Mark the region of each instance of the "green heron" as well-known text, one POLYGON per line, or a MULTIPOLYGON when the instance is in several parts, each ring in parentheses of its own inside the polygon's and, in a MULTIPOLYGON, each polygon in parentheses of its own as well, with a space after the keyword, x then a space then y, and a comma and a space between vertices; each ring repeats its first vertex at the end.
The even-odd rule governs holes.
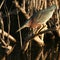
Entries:
POLYGON ((48 9, 41 10, 34 14, 33 13, 33 17, 32 15, 31 18, 27 20, 27 22, 19 29, 16 31, 18 32, 23 29, 27 27, 33 28, 34 29, 38 27, 39 25, 44 24, 51 18, 56 8, 56 5, 54 3, 53 5, 47 8, 48 9))

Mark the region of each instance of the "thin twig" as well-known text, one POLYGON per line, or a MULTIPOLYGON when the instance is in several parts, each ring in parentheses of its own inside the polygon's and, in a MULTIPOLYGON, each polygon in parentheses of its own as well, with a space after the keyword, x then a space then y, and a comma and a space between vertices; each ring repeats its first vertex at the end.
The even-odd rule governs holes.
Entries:
MULTIPOLYGON (((20 45, 22 48, 22 39, 21 30, 19 33, 20 38, 19 36, 20 40, 20 45)), ((18 25, 19 29, 20 27, 20 20, 19 22, 20 18, 19 20, 18 10, 17 9, 17 13, 18 25)))

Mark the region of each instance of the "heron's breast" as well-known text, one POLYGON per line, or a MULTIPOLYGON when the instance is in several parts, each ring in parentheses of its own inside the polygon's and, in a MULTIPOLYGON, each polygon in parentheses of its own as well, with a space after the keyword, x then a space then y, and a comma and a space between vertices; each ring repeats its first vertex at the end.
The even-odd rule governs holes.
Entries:
POLYGON ((31 26, 29 27, 34 28, 36 28, 40 26, 42 24, 38 24, 37 22, 32 21, 31 26))

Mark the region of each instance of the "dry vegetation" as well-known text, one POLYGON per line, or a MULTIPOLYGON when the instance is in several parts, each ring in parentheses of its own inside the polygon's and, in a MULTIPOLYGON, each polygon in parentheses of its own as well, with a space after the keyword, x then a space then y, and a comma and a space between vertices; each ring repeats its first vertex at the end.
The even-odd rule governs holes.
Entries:
POLYGON ((1 50, 0 55, 0 59, 3 60, 14 60, 12 59, 17 60, 60 60, 60 0, 21 0, 23 1, 19 0, 18 1, 16 0, 1 0, 0 3, 0 11, 1 9, 0 14, 0 52, 1 50), (54 5, 52 4, 56 4, 57 7, 53 15, 49 21, 47 21, 46 25, 48 26, 40 26, 40 27, 36 29, 36 31, 33 30, 29 28, 26 28, 17 33, 16 32, 20 27, 21 26, 23 25, 25 21, 29 19, 33 14, 40 10, 48 8, 48 7, 54 5))

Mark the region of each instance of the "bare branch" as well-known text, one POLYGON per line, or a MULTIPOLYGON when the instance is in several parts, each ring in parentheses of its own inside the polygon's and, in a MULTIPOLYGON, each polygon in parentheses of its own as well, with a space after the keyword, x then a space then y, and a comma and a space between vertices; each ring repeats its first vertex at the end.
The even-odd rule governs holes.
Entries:
POLYGON ((37 37, 34 37, 34 41, 36 41, 40 46, 44 46, 44 41, 39 38, 39 36, 35 36, 37 37))
POLYGON ((23 10, 22 6, 21 8, 17 1, 14 1, 15 4, 18 9, 24 14, 27 19, 31 18, 30 17, 26 12, 24 8, 23 10))
MULTIPOLYGON (((14 42, 16 42, 16 39, 10 35, 9 34, 9 39, 13 41, 14 42)), ((8 33, 4 31, 3 32, 5 37, 8 37, 8 33)), ((0 28, 0 34, 2 34, 2 30, 0 28)))

